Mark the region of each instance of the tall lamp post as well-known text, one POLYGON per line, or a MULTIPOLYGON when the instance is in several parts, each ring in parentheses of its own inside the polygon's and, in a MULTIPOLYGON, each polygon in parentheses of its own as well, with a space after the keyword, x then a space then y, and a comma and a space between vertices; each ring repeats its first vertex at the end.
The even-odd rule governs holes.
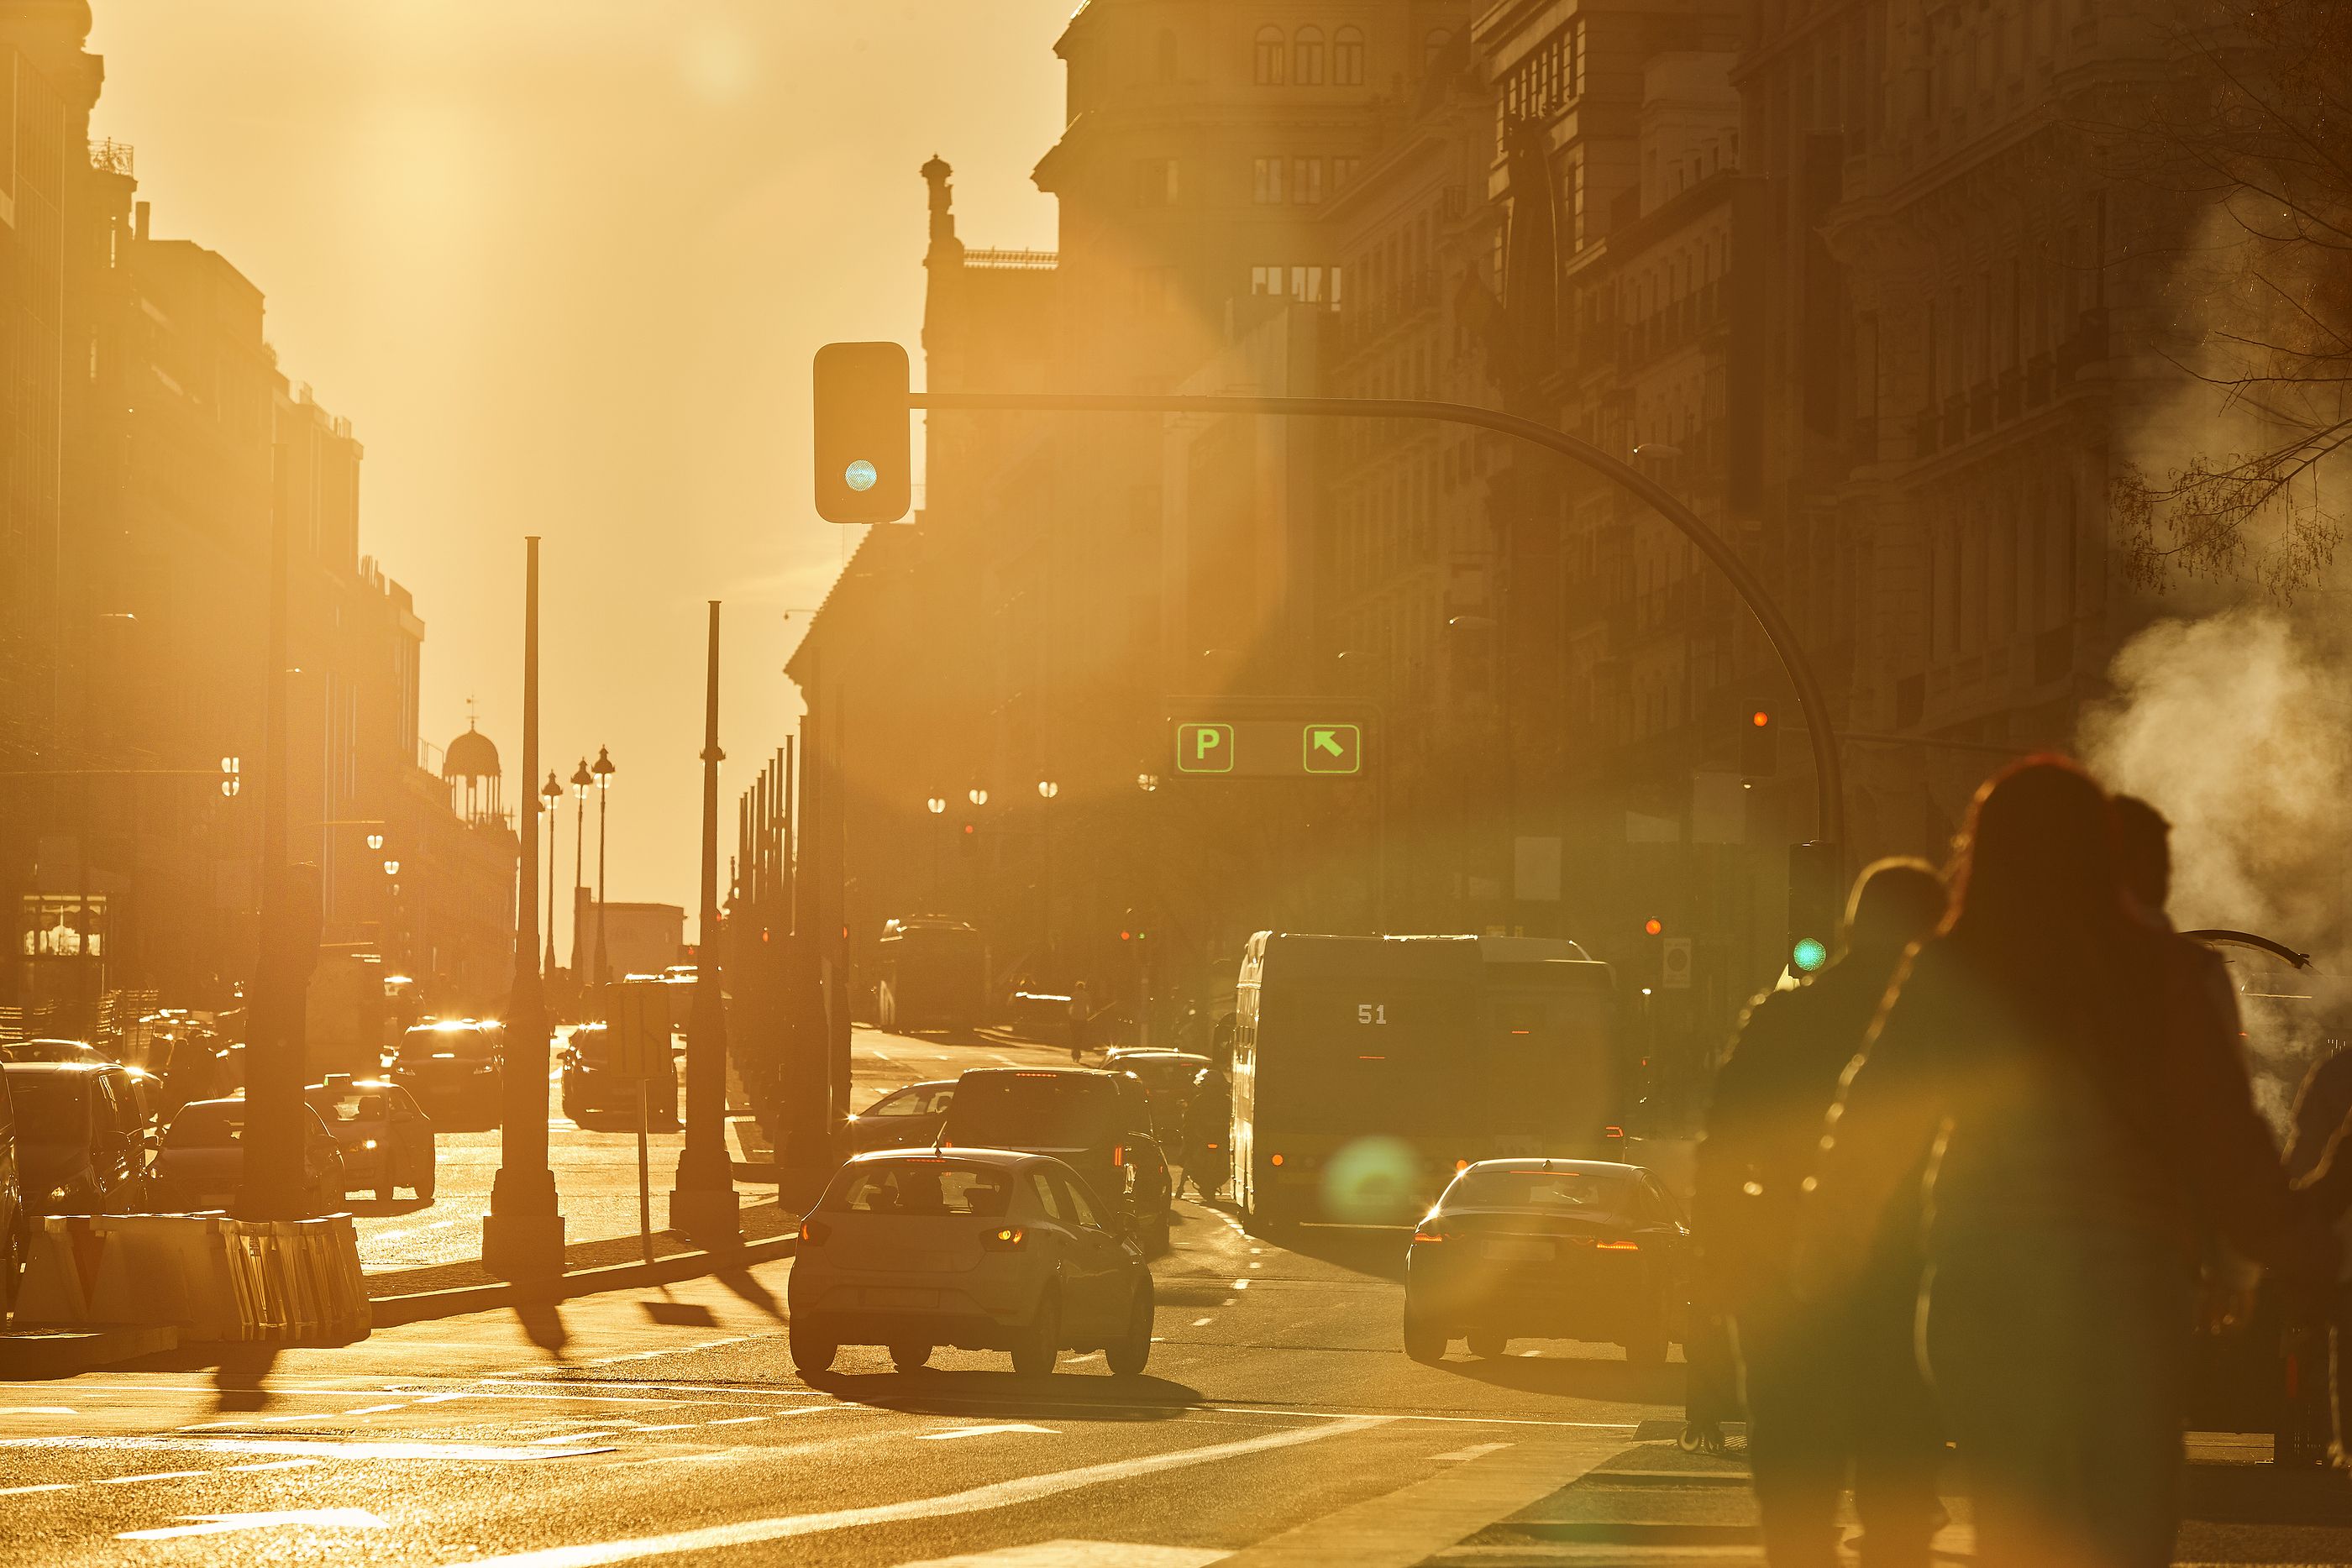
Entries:
POLYGON ((1052 810, 1049 804, 1059 793, 1059 784, 1054 780, 1046 779, 1037 783, 1037 792, 1046 806, 1041 809, 1044 846, 1044 862, 1043 933, 1049 961, 1056 957, 1054 922, 1055 863, 1052 810))
POLYGON ((926 799, 926 809, 934 818, 937 824, 931 835, 932 846, 930 884, 929 900, 936 913, 939 904, 940 859, 940 834, 944 827, 943 817, 948 802, 944 797, 930 797, 926 799))
POLYGON ((605 938, 605 919, 606 813, 611 776, 616 771, 606 747, 600 746, 599 756, 591 768, 595 780, 599 807, 599 878, 596 886, 596 940, 593 974, 597 984, 604 985, 609 982, 605 938))
POLYGON ((700 854, 700 889, 696 987, 689 1023, 686 1078, 686 1127, 670 1201, 670 1223, 709 1249, 740 1245, 740 1205, 725 1141, 725 1040, 717 861, 718 769, 724 755, 719 744, 720 603, 709 601, 700 854))
POLYGON ((583 939, 579 917, 579 897, 583 885, 585 818, 585 804, 589 790, 596 782, 583 755, 570 779, 578 810, 578 819, 575 824, 575 871, 572 899, 572 934, 571 970, 575 989, 583 984, 584 976, 583 939))
POLYGON ((563 791, 551 768, 539 794, 546 800, 548 821, 547 922, 541 973, 543 981, 551 980, 557 969, 553 940, 556 840, 558 810, 563 791))

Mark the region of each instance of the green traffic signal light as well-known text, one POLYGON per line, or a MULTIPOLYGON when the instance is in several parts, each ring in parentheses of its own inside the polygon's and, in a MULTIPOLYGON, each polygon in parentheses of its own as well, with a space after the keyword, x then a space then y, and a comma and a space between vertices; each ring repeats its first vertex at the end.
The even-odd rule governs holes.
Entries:
POLYGON ((814 497, 817 513, 829 521, 849 524, 887 523, 905 517, 911 506, 910 366, 905 349, 897 343, 830 343, 818 350, 814 361, 814 497))
POLYGON ((1818 938, 1809 936, 1800 939, 1793 946, 1791 963, 1800 973, 1810 974, 1816 972, 1825 965, 1829 956, 1826 945, 1818 938))

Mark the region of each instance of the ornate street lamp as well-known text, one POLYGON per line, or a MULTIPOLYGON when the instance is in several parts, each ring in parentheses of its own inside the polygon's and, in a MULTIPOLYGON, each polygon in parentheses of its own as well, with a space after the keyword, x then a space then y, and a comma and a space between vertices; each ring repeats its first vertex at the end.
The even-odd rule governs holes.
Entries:
POLYGON ((570 779, 575 800, 581 807, 575 828, 575 872, 572 903, 573 940, 571 968, 575 987, 583 983, 583 934, 580 926, 578 900, 583 884, 585 815, 584 808, 589 790, 596 781, 583 755, 570 779))
POLYGON ((608 982, 604 921, 606 844, 605 816, 611 777, 616 770, 605 747, 600 745, 599 755, 590 770, 594 777, 599 804, 599 879, 596 891, 597 913, 594 973, 597 983, 601 985, 608 982))
POLYGON ((988 792, 984 788, 974 787, 967 791, 967 799, 975 808, 985 806, 989 797, 988 792))

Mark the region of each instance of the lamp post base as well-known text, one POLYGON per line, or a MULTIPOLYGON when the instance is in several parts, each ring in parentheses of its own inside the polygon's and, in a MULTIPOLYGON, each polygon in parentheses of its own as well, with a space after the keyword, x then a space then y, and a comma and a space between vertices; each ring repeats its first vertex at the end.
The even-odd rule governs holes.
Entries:
POLYGON ((559 1274, 564 1267, 564 1222, 561 1213, 492 1214, 483 1217, 483 1261, 486 1270, 499 1278, 513 1280, 559 1274))
POLYGON ((731 1186, 723 1187, 673 1188, 668 1197, 668 1228, 680 1231, 705 1248, 713 1249, 741 1245, 740 1197, 731 1186))

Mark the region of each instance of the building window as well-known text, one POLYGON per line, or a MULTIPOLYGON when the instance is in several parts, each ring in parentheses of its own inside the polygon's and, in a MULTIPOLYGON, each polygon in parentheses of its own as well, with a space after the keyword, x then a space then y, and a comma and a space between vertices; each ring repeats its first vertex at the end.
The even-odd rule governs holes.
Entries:
POLYGON ((1285 201, 1285 177, 1286 160, 1280 157, 1260 157, 1254 160, 1253 201, 1260 204, 1278 204, 1285 201))
POLYGON ((1281 29, 1271 25, 1259 28, 1255 38, 1255 80, 1259 85, 1282 85, 1285 79, 1287 50, 1286 38, 1281 29))
POLYGON ((1178 197, 1178 164, 1174 159, 1149 159, 1139 161, 1136 166, 1136 201, 1138 205, 1149 207, 1168 207, 1176 204, 1178 197))
POLYGON ((1252 267, 1252 296, 1281 296, 1286 269, 1279 266, 1260 266, 1252 267))
POLYGON ((1293 267, 1290 270, 1290 297, 1303 303, 1321 303, 1323 299, 1324 267, 1293 267))
POLYGON ((1331 187, 1335 192, 1343 189, 1354 181, 1360 170, 1361 160, 1352 157, 1339 157, 1330 160, 1331 178, 1331 187))
POLYGON ((1338 28, 1334 36, 1331 53, 1331 77, 1333 85, 1343 87, 1362 86, 1364 79, 1364 40, 1362 32, 1352 25, 1338 28))
POLYGON ((1295 86, 1320 86, 1324 79, 1325 44, 1323 31, 1318 26, 1308 26, 1299 28, 1294 38, 1291 58, 1291 80, 1295 86))
POLYGON ((1423 49, 1423 68, 1425 75, 1438 68, 1443 57, 1453 37, 1448 30, 1441 28, 1433 30, 1425 36, 1423 49))
POLYGON ((1320 158, 1300 158, 1293 160, 1291 170, 1291 201, 1304 204, 1318 204, 1324 199, 1323 173, 1325 168, 1320 158))

